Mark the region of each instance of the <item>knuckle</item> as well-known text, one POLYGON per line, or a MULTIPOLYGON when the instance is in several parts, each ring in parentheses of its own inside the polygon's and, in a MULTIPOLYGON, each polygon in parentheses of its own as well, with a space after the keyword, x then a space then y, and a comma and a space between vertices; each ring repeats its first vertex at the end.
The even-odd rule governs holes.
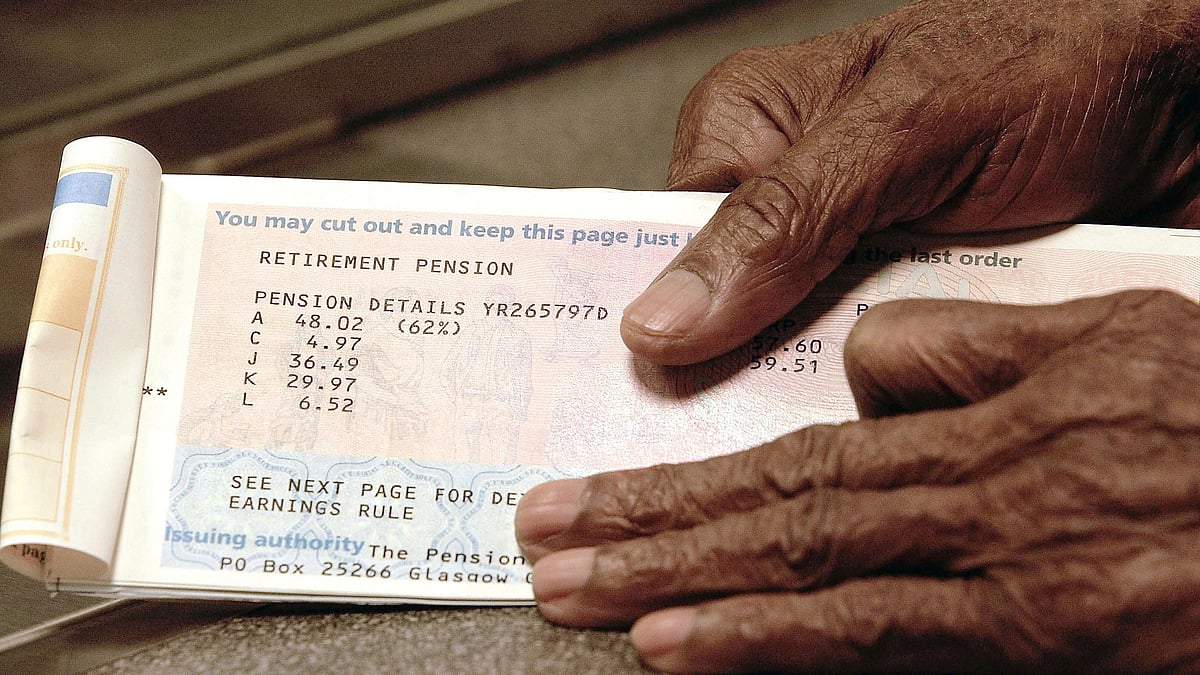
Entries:
MULTIPOLYGON (((849 592, 830 598, 822 607, 820 622, 821 630, 843 648, 863 657, 879 652, 896 633, 912 630, 911 619, 921 611, 911 607, 897 607, 895 596, 877 584, 851 582, 847 588, 849 592)), ((937 601, 939 596, 934 595, 924 598, 926 602, 937 601)), ((944 608, 946 615, 954 614, 954 608, 944 608)))
POLYGON ((1047 428, 1047 438, 1104 429, 1125 439, 1126 445, 1136 445, 1130 435, 1167 429, 1195 432, 1200 422, 1200 410, 1183 402, 1194 401, 1194 390, 1200 383, 1200 345, 1183 337, 1200 330, 1200 306, 1168 290, 1135 290, 1067 303, 1059 308, 1070 328, 1062 334, 1072 336, 1026 379, 1024 391, 1030 394, 1024 416, 1032 428, 1047 428), (1046 408, 1037 389, 1048 387, 1060 393, 1058 405, 1046 408))
POLYGON ((603 545, 598 549, 593 570, 588 582, 593 592, 609 598, 618 594, 630 599, 631 603, 655 606, 658 598, 671 597, 682 592, 691 578, 684 562, 687 558, 687 543, 678 541, 679 537, 658 536, 620 543, 603 545))
POLYGON ((1085 662, 1093 655, 1096 642, 1109 640, 1120 632, 1121 625, 1128 617, 1118 589, 1106 582, 1112 575, 1103 566, 1076 561, 1058 563, 1043 561, 1035 572, 1016 578, 1011 577, 998 580, 999 592, 992 597, 991 607, 996 623, 997 642, 1003 646, 1009 658, 1017 663, 1047 665, 1085 662))
POLYGON ((694 528, 668 531, 626 542, 607 544, 599 548, 592 577, 594 592, 607 597, 619 593, 634 603, 649 607, 687 599, 712 598, 736 593, 797 588, 797 575, 787 564, 779 534, 782 519, 760 514, 744 514, 694 528))
POLYGON ((767 602, 760 598, 758 602, 750 601, 746 602, 726 603, 719 609, 721 625, 728 627, 722 636, 721 646, 738 650, 738 662, 745 667, 763 668, 770 664, 770 657, 782 638, 781 631, 786 625, 781 619, 777 603, 767 602))
POLYGON ((714 670, 733 667, 742 672, 771 672, 779 669, 779 660, 787 652, 779 647, 795 640, 794 631, 804 626, 799 620, 787 620, 782 614, 779 601, 761 596, 743 596, 701 605, 697 623, 701 630, 693 635, 694 650, 697 655, 696 670, 714 670))
POLYGON ((1124 291, 1110 296, 1108 310, 1094 327, 1084 333, 1075 350, 1087 352, 1094 370, 1109 373, 1111 377, 1097 390, 1103 395, 1090 397, 1091 405, 1082 406, 1081 410, 1107 412, 1110 419, 1153 416, 1164 411, 1166 404, 1192 387, 1200 373, 1200 353, 1193 341, 1180 338, 1194 333, 1200 323, 1200 306, 1168 290, 1151 289, 1124 291), (1121 395, 1117 395, 1116 386, 1121 388, 1121 395))
MULTIPOLYGON (((839 579, 839 575, 852 575, 854 570, 839 568, 836 552, 839 546, 839 537, 835 536, 834 524, 842 512, 840 505, 840 492, 826 489, 816 489, 801 498, 788 501, 789 508, 781 509, 777 517, 785 521, 776 525, 774 531, 779 533, 778 539, 771 542, 770 555, 786 563, 792 577, 788 587, 804 589, 821 587, 839 579)), ((844 525, 840 539, 846 539, 844 525)))
POLYGON ((577 522, 581 529, 593 533, 604 533, 604 537, 610 540, 643 535, 671 527, 679 518, 678 511, 673 504, 679 487, 671 467, 664 465, 656 465, 633 472, 615 472, 593 476, 589 481, 584 501, 585 506, 577 522))
POLYGON ((806 244, 798 238, 798 217, 802 204, 810 202, 812 197, 807 187, 772 176, 764 176, 753 182, 754 190, 735 206, 737 227, 732 233, 741 243, 738 247, 750 257, 751 263, 765 262, 754 258, 765 256, 771 259, 796 255, 806 244))
POLYGON ((1181 319, 1194 321, 1200 318, 1200 307, 1176 292, 1160 288, 1126 290, 1115 294, 1118 309, 1140 315, 1144 314, 1159 315, 1177 320, 1181 319))
POLYGON ((761 277, 761 282, 787 277, 813 282, 817 273, 823 274, 826 270, 814 271, 810 262, 825 261, 829 266, 852 245, 858 234, 847 228, 826 225, 829 219, 813 213, 821 211, 819 204, 820 186, 776 176, 763 175, 746 182, 722 207, 716 221, 720 223, 719 232, 706 239, 718 254, 761 277))
MULTIPOLYGON (((838 441, 839 427, 828 425, 814 425, 786 435, 767 447, 769 451, 759 454, 760 473, 767 478, 769 487, 779 495, 789 497, 817 487, 839 485, 843 482, 842 445, 838 441), (786 461, 780 461, 779 453, 785 453, 786 461)), ((842 433, 849 431, 849 426, 843 426, 842 433)))

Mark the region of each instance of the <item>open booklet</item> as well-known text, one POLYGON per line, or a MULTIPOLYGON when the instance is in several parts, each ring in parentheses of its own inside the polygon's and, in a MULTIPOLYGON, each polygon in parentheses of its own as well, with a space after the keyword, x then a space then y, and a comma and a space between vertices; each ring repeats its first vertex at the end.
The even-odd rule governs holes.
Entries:
POLYGON ((521 493, 542 480, 736 451, 808 424, 851 420, 856 411, 842 372, 843 341, 858 316, 879 301, 921 296, 1040 304, 1132 287, 1166 287, 1196 298, 1200 281, 1200 240, 1194 232, 1079 225, 1008 236, 922 237, 896 233, 865 240, 809 299, 736 352, 693 367, 661 368, 631 357, 618 338, 619 314, 716 209, 720 195, 578 189, 558 190, 163 174, 147 150, 116 138, 88 138, 65 148, 19 385, 0 528, 3 560, 54 589, 117 595, 485 604, 530 602, 529 568, 513 539, 511 520, 521 493))

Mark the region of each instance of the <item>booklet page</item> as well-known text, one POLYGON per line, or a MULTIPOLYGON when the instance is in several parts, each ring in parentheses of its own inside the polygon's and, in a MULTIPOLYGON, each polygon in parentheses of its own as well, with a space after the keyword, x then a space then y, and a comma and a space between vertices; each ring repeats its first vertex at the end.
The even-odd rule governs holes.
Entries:
POLYGON ((103 574, 112 560, 133 454, 147 345, 161 169, 155 159, 141 147, 119 139, 91 138, 70 143, 64 152, 16 397, 0 531, 0 555, 7 564, 30 576, 51 578, 103 574))
MULTIPOLYGON (((24 445, 10 468, 3 523, 8 560, 40 570, 43 546, 67 541, 99 565, 56 568, 53 588, 122 595, 481 604, 530 602, 529 567, 513 539, 515 505, 528 488, 548 479, 732 453, 807 425, 848 421, 857 415, 841 364, 846 336, 859 316, 877 303, 914 296, 1015 303, 1048 303, 1135 287, 1170 288, 1192 298, 1200 297, 1200 240, 1192 232, 1132 227, 1075 226, 984 236, 918 236, 895 231, 864 240, 802 304, 729 355, 689 367, 659 367, 631 356, 619 339, 620 313, 712 215, 722 195, 166 175, 142 190, 161 195, 129 258, 110 258, 93 234, 64 234, 52 224, 50 253, 94 258, 97 271, 61 273, 53 260, 43 268, 45 287, 77 289, 38 305, 31 345, 47 331, 70 348, 47 362, 36 345, 22 374, 22 395, 64 399, 56 427, 22 423, 21 434, 39 438, 43 428, 62 429, 63 444, 24 445), (44 476, 36 489, 12 488, 16 473, 44 476), (35 531, 33 523, 55 523, 65 507, 78 519, 35 531), (70 367, 73 384, 58 391, 59 371, 70 367), (122 334, 86 331, 92 326, 124 326, 122 334)), ((101 233, 124 222, 110 208, 84 200, 55 208, 85 211, 101 233)))

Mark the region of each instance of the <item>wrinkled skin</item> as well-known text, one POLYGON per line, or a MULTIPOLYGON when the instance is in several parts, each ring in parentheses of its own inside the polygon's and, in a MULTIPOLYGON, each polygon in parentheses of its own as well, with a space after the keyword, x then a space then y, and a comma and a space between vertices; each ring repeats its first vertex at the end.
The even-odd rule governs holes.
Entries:
POLYGON ((632 640, 649 664, 668 669, 946 669, 1199 670, 1200 666, 1200 339, 1200 307, 1170 292, 1140 291, 1046 307, 1014 307, 950 301, 903 301, 879 306, 864 315, 847 341, 846 370, 865 419, 843 425, 809 427, 752 450, 703 462, 608 474, 541 485, 528 493, 518 509, 518 535, 534 566, 534 588, 542 613, 552 621, 573 626, 622 626, 634 621, 632 640))
MULTIPOLYGON (((648 666, 673 671, 803 670, 1200 671, 1200 329, 1200 306, 1168 292, 1138 291, 1044 307, 1019 307, 948 301, 904 301, 876 306, 862 317, 845 345, 847 375, 863 418, 856 422, 802 429, 758 448, 710 460, 547 483, 530 490, 517 509, 517 537, 534 566, 534 591, 544 616, 565 626, 632 626, 631 639, 648 666)), ((937 0, 910 4, 889 15, 797 46, 741 52, 713 70, 684 104, 670 178, 675 189, 735 189, 713 219, 625 314, 621 333, 633 352, 662 363, 690 363, 724 353, 788 311, 849 251, 861 234, 893 226, 929 231, 997 230, 1076 220, 1186 226, 1200 222, 1200 0, 1036 1, 937 0)))
POLYGON ((662 280, 626 310, 621 332, 630 349, 660 363, 692 363, 729 351, 787 312, 844 258, 861 234, 894 225, 925 231, 1003 230, 1058 222, 1104 222, 1173 225, 1200 223, 1200 0, 937 0, 915 3, 876 20, 795 46, 739 52, 698 84, 683 106, 669 180, 676 189, 719 190, 737 186, 712 220, 665 270, 662 280))

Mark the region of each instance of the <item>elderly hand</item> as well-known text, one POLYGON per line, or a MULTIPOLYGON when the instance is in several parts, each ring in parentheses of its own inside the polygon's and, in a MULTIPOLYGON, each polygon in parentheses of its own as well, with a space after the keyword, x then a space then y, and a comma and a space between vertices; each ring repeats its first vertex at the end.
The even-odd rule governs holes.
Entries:
MULTIPOLYGON (((847 374, 864 420, 804 429, 752 450, 710 460, 548 483, 529 491, 517 510, 517 535, 534 566, 533 589, 545 617, 573 626, 632 626, 632 642, 649 665, 668 670, 1200 670, 1200 340, 1200 307, 1176 295, 1145 290, 1045 307, 1011 307, 947 301, 908 301, 876 306, 859 321, 846 346, 847 374)), ((787 312, 842 260, 862 234, 894 225, 939 232, 1006 229, 1077 220, 1180 225, 1200 220, 1200 0, 925 0, 861 25, 796 46, 741 52, 706 76, 684 105, 670 175, 675 189, 735 189, 714 217, 623 316, 622 335, 632 350, 659 363, 692 363, 729 351, 787 312)))
POLYGON ((670 670, 954 670, 1197 671, 1200 667, 1200 324, 1200 307, 1172 293, 1139 291, 1043 307, 1018 307, 949 301, 905 301, 881 305, 864 314, 846 344, 849 380, 865 420, 804 429, 749 451, 697 463, 657 467, 544 484, 529 491, 516 512, 518 540, 534 564, 533 588, 542 612, 553 622, 576 626, 632 626, 632 642, 649 666, 670 670))
POLYGON ((997 230, 1068 221, 1135 222, 1168 226, 1200 221, 1200 0, 925 0, 857 26, 794 46, 743 51, 716 68, 698 84, 683 107, 670 174, 673 189, 735 189, 712 220, 623 316, 622 335, 631 350, 659 363, 694 363, 732 349, 787 312, 850 251, 859 235, 896 224, 927 231, 997 230))

